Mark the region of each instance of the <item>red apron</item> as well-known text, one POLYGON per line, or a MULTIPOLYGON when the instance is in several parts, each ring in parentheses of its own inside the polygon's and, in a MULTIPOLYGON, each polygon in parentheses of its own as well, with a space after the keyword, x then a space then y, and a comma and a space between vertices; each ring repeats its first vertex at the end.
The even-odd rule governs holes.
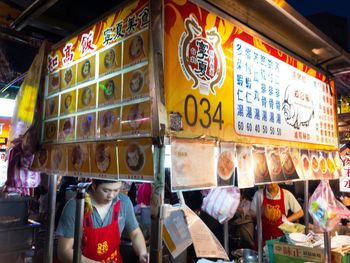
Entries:
POLYGON ((119 214, 120 208, 120 201, 118 201, 114 206, 111 223, 109 225, 99 228, 93 228, 92 223, 91 216, 84 216, 84 228, 82 250, 82 254, 86 257, 90 259, 104 263, 104 262, 108 262, 122 263, 122 259, 119 248, 120 239, 120 235, 118 221, 119 214))
POLYGON ((266 187, 263 192, 262 215, 262 227, 263 245, 265 245, 266 240, 274 239, 278 237, 283 235, 283 233, 278 227, 282 222, 282 217, 285 213, 284 196, 284 191, 280 188, 280 200, 271 200, 266 197, 266 187))

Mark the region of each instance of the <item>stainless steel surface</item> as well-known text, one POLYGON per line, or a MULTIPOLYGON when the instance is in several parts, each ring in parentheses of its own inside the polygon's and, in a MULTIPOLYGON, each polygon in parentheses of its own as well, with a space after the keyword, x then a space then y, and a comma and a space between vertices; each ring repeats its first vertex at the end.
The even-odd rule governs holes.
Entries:
POLYGON ((262 221, 261 217, 262 213, 262 203, 261 196, 259 193, 257 196, 257 204, 258 204, 256 208, 257 227, 258 235, 258 262, 261 263, 263 262, 263 247, 262 228, 262 221))
POLYGON ((238 261, 236 262, 249 263, 255 263, 259 262, 260 259, 258 259, 258 253, 255 251, 250 249, 246 249, 244 248, 242 249, 238 249, 232 252, 232 256, 238 261))
POLYGON ((77 188, 76 203, 75 220, 74 235, 73 256, 73 262, 76 263, 80 263, 81 261, 81 248, 83 229, 84 208, 85 190, 84 185, 79 184, 77 188))
MULTIPOLYGON (((35 232, 39 229, 40 225, 39 223, 34 223, 28 224, 27 224, 0 229, 0 255, 21 253, 19 251, 25 251, 30 249, 35 242, 35 232)), ((2 262, 1 259, 0 257, 0 262, 2 262)))
POLYGON ((309 232, 309 214, 308 210, 309 200, 309 183, 307 179, 304 183, 304 212, 305 230, 305 234, 308 234, 309 232))
POLYGON ((330 232, 324 232, 324 242, 325 258, 325 263, 332 263, 331 252, 331 241, 330 232))
POLYGON ((152 0, 150 3, 151 12, 150 35, 149 61, 150 79, 150 95, 151 105, 152 127, 152 133, 153 137, 163 138, 165 131, 165 127, 167 120, 167 116, 166 112, 165 103, 163 68, 163 31, 164 25, 162 12, 163 10, 162 1, 152 0))
POLYGON ((154 145, 154 163, 155 161, 154 169, 156 178, 152 188, 151 205, 151 226, 150 249, 150 258, 149 262, 159 263, 162 262, 162 239, 163 233, 162 229, 163 223, 162 207, 164 203, 164 183, 165 171, 164 167, 165 153, 165 145, 154 145))
POLYGON ((224 230, 224 247, 227 254, 229 254, 229 240, 228 236, 229 238, 228 227, 228 222, 226 222, 228 221, 224 222, 223 226, 224 230))
MULTIPOLYGON (((17 223, 21 225, 27 224, 27 222, 29 214, 28 204, 30 200, 33 200, 33 198, 28 197, 10 196, 12 197, 0 198, 0 218, 3 217, 15 217, 19 219, 17 223)), ((4 226, 3 225, 0 221, 0 227, 4 226)))
POLYGON ((55 213, 56 203, 56 198, 57 180, 57 176, 58 175, 54 174, 53 175, 49 175, 49 188, 48 192, 49 198, 48 203, 48 219, 47 230, 46 251, 46 263, 51 263, 53 260, 53 256, 54 234, 55 213))

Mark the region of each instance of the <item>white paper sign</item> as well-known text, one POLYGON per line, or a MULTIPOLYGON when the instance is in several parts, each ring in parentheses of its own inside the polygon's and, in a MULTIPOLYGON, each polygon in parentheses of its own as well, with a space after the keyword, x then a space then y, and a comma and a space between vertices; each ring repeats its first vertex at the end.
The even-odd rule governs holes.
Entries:
POLYGON ((197 257, 216 258, 220 258, 226 260, 230 260, 225 250, 215 236, 206 225, 190 208, 185 205, 183 209, 185 213, 188 226, 191 236, 196 254, 197 257))
POLYGON ((164 223, 163 240, 164 238, 165 243, 173 258, 175 258, 178 256, 192 244, 192 240, 186 223, 185 221, 184 214, 182 210, 176 210, 171 212, 169 216, 165 218, 164 223))

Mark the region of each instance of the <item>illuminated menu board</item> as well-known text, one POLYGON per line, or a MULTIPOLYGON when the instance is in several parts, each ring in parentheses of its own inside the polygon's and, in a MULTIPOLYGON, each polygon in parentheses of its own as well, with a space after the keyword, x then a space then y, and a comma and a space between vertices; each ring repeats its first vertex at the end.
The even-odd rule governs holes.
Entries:
POLYGON ((224 18, 190 1, 165 0, 164 51, 164 83, 168 123, 167 130, 169 135, 185 138, 193 138, 201 136, 213 137, 219 140, 254 144, 284 146, 320 150, 334 150, 338 148, 338 138, 336 120, 336 108, 335 89, 326 76, 261 39, 256 35, 228 17, 224 18))
POLYGON ((47 63, 48 74, 46 80, 44 117, 42 142, 48 143, 67 142, 100 141, 98 140, 151 136, 151 130, 148 58, 149 50, 149 27, 150 17, 148 1, 140 0, 115 11, 97 23, 85 29, 78 35, 66 41, 50 52, 47 63))
POLYGON ((148 0, 138 0, 114 11, 97 23, 85 29, 78 35, 69 39, 52 50, 48 55, 47 66, 48 73, 46 77, 42 132, 42 147, 36 157, 31 169, 66 175, 129 180, 152 181, 154 177, 153 166, 153 149, 151 137, 151 116, 149 80, 149 30, 150 16, 148 0))

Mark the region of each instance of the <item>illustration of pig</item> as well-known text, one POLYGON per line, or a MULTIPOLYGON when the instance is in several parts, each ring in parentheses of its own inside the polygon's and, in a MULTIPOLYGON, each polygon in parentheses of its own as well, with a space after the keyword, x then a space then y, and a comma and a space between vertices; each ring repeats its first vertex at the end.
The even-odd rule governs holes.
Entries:
POLYGON ((314 119, 314 113, 312 97, 305 92, 298 88, 293 85, 289 85, 285 91, 284 100, 282 104, 282 109, 284 113, 284 117, 287 123, 296 129, 300 129, 301 125, 302 126, 308 127, 313 117, 314 119))

